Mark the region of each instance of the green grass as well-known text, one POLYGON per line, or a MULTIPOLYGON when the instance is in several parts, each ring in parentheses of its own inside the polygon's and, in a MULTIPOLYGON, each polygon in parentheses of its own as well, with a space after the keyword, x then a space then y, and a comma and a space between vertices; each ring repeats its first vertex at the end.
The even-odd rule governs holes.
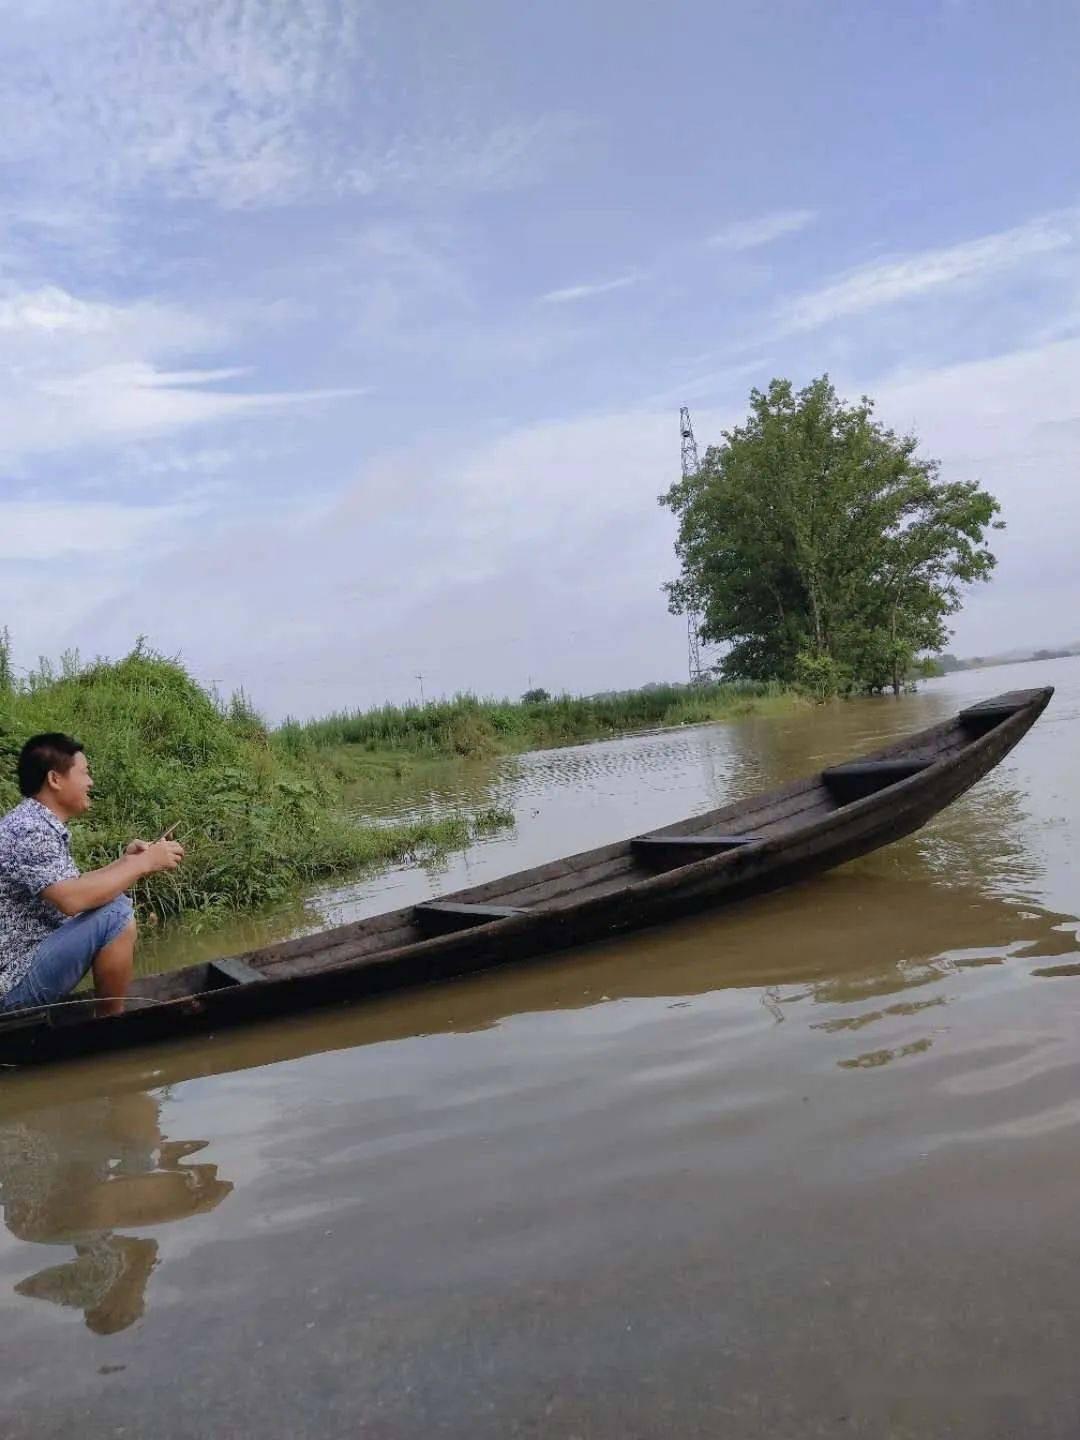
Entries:
POLYGON ((512 817, 499 809, 388 826, 362 826, 338 813, 343 777, 311 744, 284 743, 269 731, 241 695, 224 706, 194 682, 181 666, 139 648, 124 660, 82 666, 70 656, 58 674, 45 667, 18 684, 8 676, 0 691, 0 814, 18 802, 13 763, 24 740, 36 731, 57 730, 73 734, 85 745, 95 782, 93 810, 72 825, 74 857, 84 870, 112 861, 132 837, 154 838, 175 821, 188 855, 179 870, 141 882, 136 898, 159 917, 244 910, 279 901, 315 881, 377 863, 434 853, 466 844, 475 835, 511 822, 512 817))
POLYGON ((313 883, 377 864, 436 855, 513 821, 504 810, 417 819, 407 823, 364 825, 340 812, 344 791, 357 782, 404 779, 415 765, 565 745, 640 729, 703 722, 776 711, 803 701, 780 685, 721 684, 696 687, 656 686, 609 696, 517 702, 460 695, 455 700, 338 714, 304 724, 291 721, 272 732, 240 693, 225 705, 198 685, 180 665, 139 647, 123 660, 82 665, 74 654, 17 682, 7 664, 6 636, 0 632, 0 814, 18 802, 13 763, 24 740, 35 731, 58 730, 76 735, 85 746, 95 780, 93 809, 73 825, 73 850, 83 870, 114 860, 130 838, 154 838, 176 821, 188 854, 180 869, 142 882, 136 894, 141 908, 163 918, 244 911, 285 900, 313 883))
POLYGON ((546 701, 483 700, 468 694, 424 705, 386 706, 367 711, 341 712, 303 724, 290 720, 275 734, 275 741, 290 753, 348 748, 356 755, 355 773, 363 773, 365 753, 383 771, 407 767, 410 759, 458 756, 468 758, 563 745, 648 728, 733 718, 761 711, 775 711, 800 702, 792 691, 777 684, 744 682, 693 687, 657 686, 610 696, 588 697, 559 696, 546 701))

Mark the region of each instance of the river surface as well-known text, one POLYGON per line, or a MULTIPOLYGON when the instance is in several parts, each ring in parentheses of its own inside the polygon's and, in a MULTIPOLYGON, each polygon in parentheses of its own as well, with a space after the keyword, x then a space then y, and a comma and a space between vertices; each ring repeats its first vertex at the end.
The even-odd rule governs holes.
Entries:
POLYGON ((1080 1431, 1080 866, 1080 659, 948 676, 912 696, 650 735, 435 772, 365 799, 365 813, 397 814, 494 801, 514 809, 516 826, 438 867, 409 866, 226 931, 165 935, 150 952, 155 966, 363 915, 646 829, 821 766, 1005 689, 1054 683, 1059 690, 1044 718, 998 770, 919 835, 814 881, 730 910, 513 970, 338 1012, 0 1080, 0 1437, 117 1437, 558 1437, 601 1440, 665 1437, 1075 1437, 1080 1431))

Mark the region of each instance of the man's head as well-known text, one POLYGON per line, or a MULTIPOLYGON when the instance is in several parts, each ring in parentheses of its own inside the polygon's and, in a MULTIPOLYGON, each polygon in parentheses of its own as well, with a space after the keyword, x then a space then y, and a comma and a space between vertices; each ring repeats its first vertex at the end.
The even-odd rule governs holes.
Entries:
POLYGON ((82 745, 70 736, 56 732, 33 735, 24 745, 18 759, 18 779, 20 791, 24 796, 36 798, 65 819, 86 812, 90 807, 90 791, 93 784, 82 745))

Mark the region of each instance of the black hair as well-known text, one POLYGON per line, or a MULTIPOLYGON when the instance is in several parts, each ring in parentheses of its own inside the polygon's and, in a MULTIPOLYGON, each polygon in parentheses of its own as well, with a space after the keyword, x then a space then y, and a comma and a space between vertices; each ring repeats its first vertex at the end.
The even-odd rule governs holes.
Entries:
POLYGON ((71 768, 77 755, 84 752, 84 748, 80 742, 68 735, 57 732, 47 732, 32 736, 24 744, 18 758, 17 767, 19 789, 24 797, 34 797, 41 791, 51 770, 65 775, 71 768))

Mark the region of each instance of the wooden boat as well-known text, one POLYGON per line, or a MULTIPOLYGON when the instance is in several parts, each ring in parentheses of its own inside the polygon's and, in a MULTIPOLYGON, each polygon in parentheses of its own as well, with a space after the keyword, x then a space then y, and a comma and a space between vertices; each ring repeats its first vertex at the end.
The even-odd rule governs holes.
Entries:
POLYGON ((961 711, 952 719, 871 754, 763 794, 630 839, 517 873, 431 901, 258 950, 138 980, 124 1015, 98 1019, 89 1004, 62 1004, 0 1016, 0 1066, 16 1066, 127 1047, 441 981, 576 946, 777 888, 874 850, 916 830, 987 774, 1036 722, 1054 692, 1046 688, 1011 692, 961 711))

